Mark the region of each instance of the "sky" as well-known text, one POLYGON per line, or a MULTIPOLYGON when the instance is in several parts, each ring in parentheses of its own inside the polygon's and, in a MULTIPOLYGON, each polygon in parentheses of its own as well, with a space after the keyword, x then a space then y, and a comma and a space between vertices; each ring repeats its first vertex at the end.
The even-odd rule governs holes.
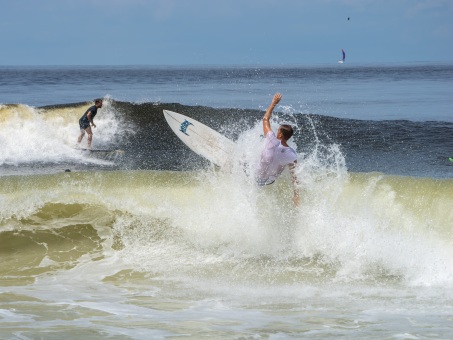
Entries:
POLYGON ((0 66, 13 65, 281 65, 331 63, 341 58, 341 49, 346 50, 346 60, 350 63, 423 62, 453 62, 453 0, 0 0, 0 66))

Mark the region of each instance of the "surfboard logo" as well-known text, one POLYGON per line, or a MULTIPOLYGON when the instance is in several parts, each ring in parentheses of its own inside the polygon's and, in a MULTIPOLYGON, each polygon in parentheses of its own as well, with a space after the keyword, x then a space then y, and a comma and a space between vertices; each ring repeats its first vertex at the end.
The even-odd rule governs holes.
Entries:
POLYGON ((186 120, 183 120, 185 121, 181 123, 180 127, 180 131, 184 133, 185 135, 189 136, 186 131, 189 125, 193 125, 193 124, 186 120))

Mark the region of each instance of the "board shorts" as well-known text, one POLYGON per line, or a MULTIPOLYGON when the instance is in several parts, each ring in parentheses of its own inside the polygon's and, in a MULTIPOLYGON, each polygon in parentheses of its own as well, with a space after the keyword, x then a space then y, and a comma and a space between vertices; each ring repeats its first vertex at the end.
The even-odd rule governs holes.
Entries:
POLYGON ((86 130, 89 126, 90 128, 90 122, 88 120, 84 120, 83 118, 79 120, 79 125, 81 130, 86 130))

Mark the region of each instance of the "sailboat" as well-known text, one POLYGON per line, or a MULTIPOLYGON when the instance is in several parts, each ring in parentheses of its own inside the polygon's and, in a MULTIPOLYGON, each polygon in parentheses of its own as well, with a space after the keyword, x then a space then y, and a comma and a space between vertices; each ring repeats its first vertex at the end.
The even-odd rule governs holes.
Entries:
POLYGON ((345 53, 343 49, 342 50, 342 60, 340 60, 337 62, 341 64, 345 62, 345 53))

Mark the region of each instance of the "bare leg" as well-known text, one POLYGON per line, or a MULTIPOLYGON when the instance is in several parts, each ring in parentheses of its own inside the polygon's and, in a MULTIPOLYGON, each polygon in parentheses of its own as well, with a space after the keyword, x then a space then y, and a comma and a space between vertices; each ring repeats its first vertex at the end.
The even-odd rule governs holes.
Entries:
POLYGON ((88 140, 87 147, 90 148, 91 148, 92 136, 92 132, 91 127, 89 127, 84 130, 87 132, 88 136, 87 135, 88 140))
POLYGON ((88 148, 91 148, 92 134, 92 132, 91 127, 87 127, 85 130, 81 130, 80 134, 78 138, 78 144, 80 144, 85 134, 85 131, 88 135, 88 142, 87 144, 88 148))
POLYGON ((80 135, 79 135, 77 143, 80 144, 85 134, 85 131, 81 129, 80 131, 80 135))

